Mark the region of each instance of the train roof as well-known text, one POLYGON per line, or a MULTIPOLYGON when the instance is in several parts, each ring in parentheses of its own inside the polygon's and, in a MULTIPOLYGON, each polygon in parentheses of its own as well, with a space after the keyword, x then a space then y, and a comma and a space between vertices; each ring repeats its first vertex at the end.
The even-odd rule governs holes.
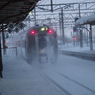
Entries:
POLYGON ((46 28, 50 29, 48 28, 54 29, 48 25, 43 25, 45 24, 41 25, 35 25, 28 29, 35 29, 35 30, 43 28, 46 28))

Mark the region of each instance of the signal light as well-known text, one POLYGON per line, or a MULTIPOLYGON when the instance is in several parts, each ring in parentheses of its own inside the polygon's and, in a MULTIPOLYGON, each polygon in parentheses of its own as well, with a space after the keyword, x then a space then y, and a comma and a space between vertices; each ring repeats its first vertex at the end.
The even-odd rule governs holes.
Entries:
POLYGON ((49 34, 53 34, 54 32, 54 30, 50 29, 48 31, 49 34))
POLYGON ((76 40, 78 38, 74 37, 73 36, 73 40, 76 40))
POLYGON ((73 32, 76 32, 77 31, 77 27, 73 27, 73 32))
POLYGON ((31 30, 30 33, 31 35, 35 35, 37 32, 35 30, 31 30))

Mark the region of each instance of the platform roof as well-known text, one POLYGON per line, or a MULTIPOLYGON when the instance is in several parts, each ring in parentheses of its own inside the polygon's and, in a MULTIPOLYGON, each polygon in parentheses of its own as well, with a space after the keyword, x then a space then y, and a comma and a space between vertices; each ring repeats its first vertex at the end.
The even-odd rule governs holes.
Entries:
POLYGON ((35 8, 36 5, 39 0, 0 0, 0 24, 8 24, 9 22, 18 23, 21 21, 23 21, 29 13, 31 11, 35 8))
POLYGON ((76 25, 82 25, 86 24, 95 25, 95 14, 90 15, 85 17, 80 18, 76 21, 76 25))

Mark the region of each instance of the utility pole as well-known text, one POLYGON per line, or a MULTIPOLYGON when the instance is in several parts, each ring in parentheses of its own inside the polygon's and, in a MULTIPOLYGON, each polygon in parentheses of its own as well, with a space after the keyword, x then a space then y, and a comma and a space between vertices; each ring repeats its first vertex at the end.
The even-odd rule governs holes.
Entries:
POLYGON ((93 46, 92 37, 92 25, 90 23, 90 27, 89 36, 90 46, 90 50, 93 50, 93 46))
POLYGON ((64 30, 64 23, 63 12, 63 8, 61 8, 61 20, 62 24, 61 22, 62 26, 62 35, 63 45, 65 45, 65 41, 64 30))
MULTIPOLYGON (((83 37, 82 30, 78 31, 80 32, 80 46, 82 49, 83 45, 83 37)), ((79 18, 81 18, 80 7, 80 3, 79 6, 79 18)), ((80 27, 81 29, 81 24, 80 27)))
POLYGON ((51 12, 53 12, 53 0, 51 0, 51 12))
POLYGON ((60 35, 60 39, 61 37, 61 13, 59 13, 59 23, 60 35))

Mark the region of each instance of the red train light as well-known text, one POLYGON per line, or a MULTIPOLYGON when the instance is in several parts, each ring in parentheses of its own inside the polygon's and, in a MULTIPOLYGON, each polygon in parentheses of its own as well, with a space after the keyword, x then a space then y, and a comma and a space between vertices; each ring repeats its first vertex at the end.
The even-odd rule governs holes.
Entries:
POLYGON ((31 35, 35 35, 37 33, 36 30, 31 30, 30 33, 31 35))
POLYGON ((54 30, 53 29, 49 29, 48 32, 49 34, 53 34, 54 32, 54 30))

